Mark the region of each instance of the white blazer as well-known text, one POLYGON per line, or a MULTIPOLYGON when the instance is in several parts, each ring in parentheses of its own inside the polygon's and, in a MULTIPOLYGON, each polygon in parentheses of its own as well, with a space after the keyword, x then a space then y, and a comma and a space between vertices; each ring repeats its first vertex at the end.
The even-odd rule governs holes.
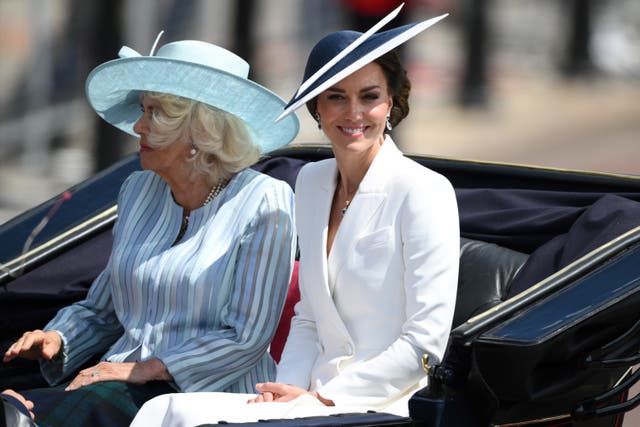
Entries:
POLYGON ((455 193, 447 179, 403 156, 388 136, 362 181, 339 227, 328 258, 326 252, 328 220, 338 172, 335 159, 308 164, 300 171, 296 185, 296 218, 301 256, 299 273, 301 296, 278 370, 277 381, 315 390, 338 406, 358 406, 406 415, 408 398, 418 389, 426 384, 426 375, 421 366, 421 356, 427 353, 432 363, 441 360, 447 344, 454 311, 459 260, 459 225, 455 193))

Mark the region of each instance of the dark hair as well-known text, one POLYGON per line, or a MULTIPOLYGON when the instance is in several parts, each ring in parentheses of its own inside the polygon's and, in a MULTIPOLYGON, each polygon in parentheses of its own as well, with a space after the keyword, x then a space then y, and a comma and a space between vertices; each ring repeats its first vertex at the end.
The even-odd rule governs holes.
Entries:
POLYGON ((403 67, 396 49, 389 52, 374 60, 374 62, 381 66, 387 81, 389 91, 393 99, 393 106, 391 112, 390 122, 393 127, 397 126, 409 113, 410 109, 408 100, 411 88, 411 83, 407 75, 406 71, 403 67))
MULTIPOLYGON (((411 88, 411 83, 403 66, 396 50, 392 50, 372 61, 379 65, 382 69, 386 79, 389 92, 393 100, 393 106, 391 112, 390 123, 395 128, 409 113, 410 109, 408 101, 411 88)), ((306 103, 307 108, 314 118, 317 108, 317 96, 306 103)))

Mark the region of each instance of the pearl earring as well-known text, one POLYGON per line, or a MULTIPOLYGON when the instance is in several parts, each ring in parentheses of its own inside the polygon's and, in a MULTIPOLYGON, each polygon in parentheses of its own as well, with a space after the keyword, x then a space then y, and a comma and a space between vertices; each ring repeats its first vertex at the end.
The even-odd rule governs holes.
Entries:
POLYGON ((197 150, 195 145, 192 142, 191 147, 192 147, 190 151, 190 155, 193 156, 195 156, 197 154, 197 150))
POLYGON ((390 112, 386 117, 386 129, 390 131, 391 131, 393 127, 390 121, 390 112))
POLYGON ((314 118, 317 122, 318 129, 321 130, 322 128, 320 120, 320 116, 318 112, 317 111, 314 115, 314 118))

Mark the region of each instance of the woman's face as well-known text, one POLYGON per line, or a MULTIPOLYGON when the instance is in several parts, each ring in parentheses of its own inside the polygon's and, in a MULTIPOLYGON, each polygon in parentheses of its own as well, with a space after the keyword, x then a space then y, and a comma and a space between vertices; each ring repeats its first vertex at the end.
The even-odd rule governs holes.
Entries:
POLYGON ((335 148, 342 148, 362 150, 375 144, 380 145, 384 139, 383 133, 386 125, 386 117, 392 106, 392 97, 389 93, 387 83, 382 68, 377 64, 372 62, 344 79, 317 96, 317 110, 323 131, 331 141, 335 148))
POLYGON ((166 173, 171 173, 172 170, 184 167, 185 161, 189 155, 190 147, 182 141, 175 141, 160 148, 154 148, 149 142, 149 137, 152 133, 151 124, 151 120, 153 115, 164 113, 158 101, 144 96, 141 102, 142 110, 142 115, 134 125, 133 130, 140 135, 140 151, 141 165, 143 169, 151 170, 162 176, 166 173))

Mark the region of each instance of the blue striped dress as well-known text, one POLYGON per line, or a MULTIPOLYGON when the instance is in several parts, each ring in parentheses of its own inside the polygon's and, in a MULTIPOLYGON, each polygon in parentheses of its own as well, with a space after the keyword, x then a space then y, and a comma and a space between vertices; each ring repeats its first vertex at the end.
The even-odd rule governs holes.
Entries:
POLYGON ((61 357, 41 363, 42 373, 50 384, 57 384, 69 377, 86 361, 97 354, 104 354, 102 360, 121 362, 159 358, 166 365, 179 391, 208 391, 253 392, 255 383, 274 379, 275 365, 267 350, 280 316, 291 275, 295 246, 295 228, 293 218, 293 193, 287 184, 247 168, 235 175, 225 189, 208 204, 191 212, 187 230, 180 242, 172 246, 181 226, 182 208, 174 202, 169 186, 158 175, 149 171, 135 172, 123 184, 118 201, 118 219, 114 227, 114 244, 107 267, 95 280, 85 300, 62 309, 44 330, 57 330, 63 336, 64 350, 61 357))

